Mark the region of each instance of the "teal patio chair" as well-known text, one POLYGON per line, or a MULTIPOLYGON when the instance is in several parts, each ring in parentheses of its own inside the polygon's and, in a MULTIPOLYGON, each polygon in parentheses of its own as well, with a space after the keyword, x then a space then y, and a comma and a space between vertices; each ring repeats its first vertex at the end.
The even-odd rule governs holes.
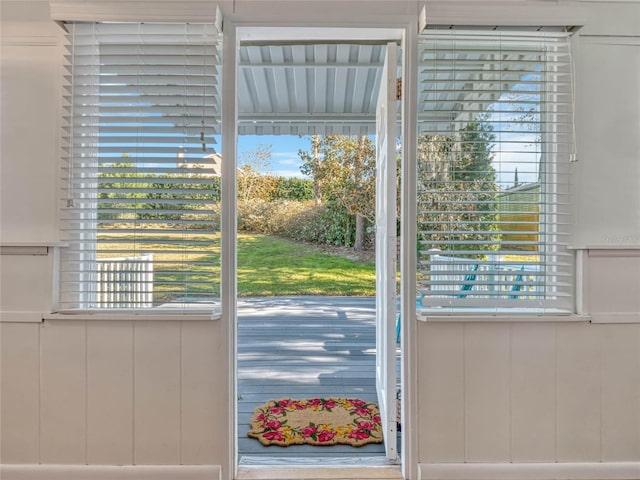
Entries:
MULTIPOLYGON (((511 288, 511 292, 519 292, 522 290, 523 286, 521 282, 523 281, 523 277, 522 273, 519 273, 514 279, 514 283, 511 288), (515 282, 520 282, 518 283, 515 282)), ((518 299, 520 295, 511 295, 510 294, 509 299, 518 299)), ((524 272, 524 265, 522 265, 520 269, 520 272, 524 272)))
MULTIPOLYGON (((465 275, 464 282, 460 289, 462 291, 469 291, 473 289, 473 283, 476 279, 476 273, 479 267, 479 264, 475 264, 470 267, 469 271, 472 272, 465 275)), ((457 295, 457 298, 466 298, 468 294, 464 293, 466 294, 461 294, 457 295)))

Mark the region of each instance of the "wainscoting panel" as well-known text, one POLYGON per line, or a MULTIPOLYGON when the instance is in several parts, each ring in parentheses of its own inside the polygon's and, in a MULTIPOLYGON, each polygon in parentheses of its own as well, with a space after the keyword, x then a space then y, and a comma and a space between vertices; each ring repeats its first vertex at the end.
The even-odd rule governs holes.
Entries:
POLYGON ((557 363, 558 400, 557 462, 596 462, 601 460, 601 412, 600 369, 601 361, 600 328, 590 324, 558 325, 557 363))
POLYGON ((418 363, 420 367, 419 375, 429 381, 425 382, 418 400, 420 442, 425 461, 465 462, 464 430, 465 426, 464 403, 465 399, 464 326, 460 324, 425 324, 419 323, 419 335, 418 363))
POLYGON ((86 321, 59 321, 57 322, 43 322, 41 332, 41 417, 40 440, 40 463, 86 464, 86 388, 87 384, 86 341, 86 321))
POLYGON ((215 461, 216 453, 228 451, 228 438, 219 432, 225 431, 228 421, 228 417, 219 405, 219 395, 227 377, 226 358, 222 359, 218 353, 226 350, 222 348, 223 341, 221 331, 222 322, 190 322, 182 324, 182 360, 181 364, 182 394, 181 424, 182 464, 209 464, 215 461))
POLYGON ((492 461, 497 462, 510 460, 510 342, 510 324, 469 324, 465 326, 465 436, 466 462, 483 461, 492 461))
POLYGON ((1 422, 0 457, 4 463, 39 463, 40 393, 40 324, 0 323, 0 390, 2 398, 0 414, 1 422))
POLYGON ((557 393, 555 373, 556 369, 556 328, 554 324, 521 323, 511 325, 511 400, 511 462, 531 462, 544 461, 555 457, 556 419, 556 401, 557 393))
POLYGON ((419 361, 418 422, 420 427, 419 458, 422 463, 546 463, 640 462, 640 324, 592 324, 587 322, 473 323, 419 322, 419 361), (465 400, 461 411, 461 398, 465 400))
POLYGON ((181 324, 177 322, 136 322, 134 329, 134 463, 144 465, 176 465, 181 463, 181 429, 180 425, 181 395, 180 363, 181 359, 181 324))
POLYGON ((602 367, 601 371, 602 393, 602 460, 606 462, 613 461, 633 461, 640 458, 640 323, 630 325, 603 325, 599 326, 602 333, 602 367))
POLYGON ((0 432, 2 441, 0 453, 3 464, 152 465, 218 465, 229 459, 229 373, 226 344, 221 321, 115 320, 48 320, 41 323, 0 323, 0 375, 2 394, 0 432))
POLYGON ((133 323, 129 321, 87 322, 87 463, 102 465, 125 465, 133 463, 133 380, 134 375, 133 360, 133 323))

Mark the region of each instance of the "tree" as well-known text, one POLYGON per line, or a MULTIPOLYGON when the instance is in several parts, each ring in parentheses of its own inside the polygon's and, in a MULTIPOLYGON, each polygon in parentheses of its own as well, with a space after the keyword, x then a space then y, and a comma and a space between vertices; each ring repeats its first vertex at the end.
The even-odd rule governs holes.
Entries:
POLYGON ((426 236, 431 247, 444 248, 453 241, 460 249, 473 250, 488 250, 493 249, 499 234, 496 222, 496 197, 498 188, 496 182, 496 172, 492 165, 493 155, 491 151, 495 136, 490 125, 479 119, 475 122, 469 123, 458 132, 457 136, 431 135, 421 135, 418 140, 418 198, 420 231, 426 236))
POLYGON ((301 172, 312 177, 316 194, 331 214, 333 225, 343 229, 343 235, 335 239, 346 245, 353 245, 355 250, 362 250, 364 246, 367 222, 373 223, 375 219, 375 146, 372 140, 365 136, 326 135, 322 137, 314 136, 312 140, 312 152, 299 151, 299 155, 303 162, 301 172))
MULTIPOLYGON (((310 162, 312 167, 307 170, 313 171, 317 168, 320 160, 320 135, 313 135, 311 139, 311 156, 305 159, 305 163, 310 162)), ((321 198, 319 183, 315 176, 313 176, 313 197, 319 205, 321 198)))
POLYGON ((257 198, 264 200, 271 200, 275 191, 275 177, 268 175, 271 165, 271 145, 258 145, 257 150, 244 153, 237 175, 238 195, 239 199, 245 201, 257 198), (274 181, 264 180, 266 179, 271 179, 274 181))

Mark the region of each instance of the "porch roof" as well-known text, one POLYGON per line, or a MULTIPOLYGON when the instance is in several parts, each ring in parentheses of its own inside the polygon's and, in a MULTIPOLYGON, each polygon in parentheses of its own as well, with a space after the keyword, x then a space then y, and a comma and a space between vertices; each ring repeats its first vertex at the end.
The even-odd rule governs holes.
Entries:
MULTIPOLYGON (((238 133, 280 135, 340 134, 351 135, 375 134, 375 120, 377 100, 387 43, 392 40, 400 43, 401 33, 393 29, 352 29, 274 28, 248 29, 241 33, 238 60, 238 133)), ((502 91, 518 81, 520 65, 514 61, 519 52, 506 53, 500 58, 478 51, 461 51, 455 53, 455 58, 475 68, 438 77, 438 90, 427 91, 424 87, 425 80, 433 77, 433 70, 418 68, 418 117, 422 124, 421 130, 433 128, 438 123, 465 122, 471 119, 464 111, 481 112, 497 99, 491 85, 480 91, 458 87, 487 73, 494 73, 497 68, 504 69, 505 62, 513 61, 509 66, 512 75, 494 76, 484 80, 496 82, 496 91, 502 91)), ((556 34, 563 35, 563 29, 548 27, 537 29, 535 35, 556 34)), ((518 30, 529 31, 529 27, 511 27, 504 32, 518 30)), ((422 43, 419 47, 421 57, 426 55, 422 43)), ((402 70, 400 63, 397 67, 399 78, 402 70)), ((443 29, 444 35, 456 33, 443 29)), ((401 102, 397 103, 399 119, 401 102)), ((489 33, 494 29, 484 28, 489 33)))
POLYGON ((238 73, 238 100, 239 134, 267 134, 271 135, 288 134, 299 135, 322 134, 350 134, 354 135, 371 134, 375 133, 375 114, 378 93, 386 46, 381 42, 360 44, 354 43, 298 43, 284 41, 276 45, 257 42, 243 44, 239 50, 238 73))

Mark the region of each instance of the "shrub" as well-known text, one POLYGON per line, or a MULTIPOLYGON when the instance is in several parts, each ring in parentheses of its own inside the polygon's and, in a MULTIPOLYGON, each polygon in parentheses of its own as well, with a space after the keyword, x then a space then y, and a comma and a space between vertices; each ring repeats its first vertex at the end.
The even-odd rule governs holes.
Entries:
POLYGON ((242 201, 249 201, 255 199, 268 201, 275 200, 296 200, 301 201, 313 199, 313 181, 308 179, 298 178, 294 177, 290 178, 279 176, 265 175, 253 170, 250 167, 246 166, 240 170, 237 178, 238 188, 238 198, 242 201))
POLYGON ((257 199, 238 202, 238 229, 249 232, 283 236, 294 240, 315 242, 320 240, 323 231, 321 219, 324 209, 313 201, 302 201, 284 200, 266 201, 257 199))
POLYGON ((291 178, 281 177, 277 177, 275 188, 274 199, 283 199, 304 201, 313 199, 313 182, 312 180, 293 177, 291 178))
POLYGON ((314 200, 308 201, 282 200, 267 201, 258 199, 252 199, 238 202, 238 229, 242 231, 280 236, 299 241, 338 245, 352 245, 353 219, 347 215, 334 212, 329 206, 319 205, 314 200))

